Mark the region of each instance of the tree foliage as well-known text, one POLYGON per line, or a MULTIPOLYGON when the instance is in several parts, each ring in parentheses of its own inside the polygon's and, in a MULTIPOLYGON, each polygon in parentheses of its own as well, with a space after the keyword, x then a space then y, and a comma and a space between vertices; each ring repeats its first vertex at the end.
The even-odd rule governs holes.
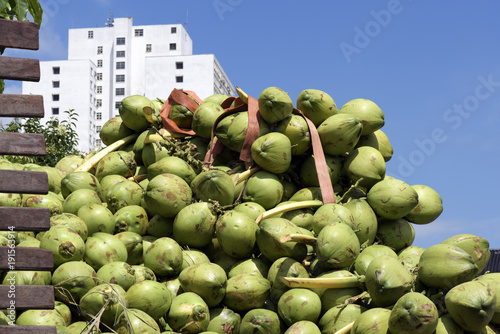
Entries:
POLYGON ((9 161, 23 164, 28 163, 34 163, 42 166, 46 165, 54 167, 59 160, 68 155, 79 155, 83 153, 78 150, 78 135, 76 129, 78 120, 76 112, 70 110, 64 112, 68 117, 60 121, 58 118, 53 117, 43 125, 39 118, 28 118, 24 119, 16 118, 5 126, 0 125, 0 131, 4 132, 29 133, 36 133, 44 135, 46 148, 46 155, 38 157, 14 156, 5 156, 9 161))

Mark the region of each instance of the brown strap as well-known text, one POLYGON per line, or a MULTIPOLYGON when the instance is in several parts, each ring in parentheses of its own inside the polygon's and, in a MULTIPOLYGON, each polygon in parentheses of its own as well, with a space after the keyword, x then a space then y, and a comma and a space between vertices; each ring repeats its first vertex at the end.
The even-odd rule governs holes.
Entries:
POLYGON ((246 167, 252 164, 253 160, 251 154, 251 146, 258 137, 260 128, 260 124, 259 120, 260 116, 258 104, 258 100, 248 95, 248 124, 245 138, 242 149, 240 153, 240 160, 244 161, 247 165, 246 167))
POLYGON ((323 203, 326 204, 332 203, 336 203, 336 199, 328 169, 324 153, 322 147, 319 135, 315 126, 303 113, 303 112, 297 109, 294 109, 294 113, 302 116, 306 121, 310 132, 313 151, 314 158, 316 169, 321 191, 323 203))
POLYGON ((176 123, 172 120, 168 118, 170 111, 171 107, 174 102, 184 106, 194 113, 194 112, 203 102, 194 92, 190 91, 181 91, 174 88, 166 102, 164 104, 160 113, 160 114, 164 128, 171 133, 180 134, 193 135, 197 135, 194 131, 190 129, 182 129, 178 127, 176 123), (196 102, 190 97, 193 97, 198 102, 196 102))

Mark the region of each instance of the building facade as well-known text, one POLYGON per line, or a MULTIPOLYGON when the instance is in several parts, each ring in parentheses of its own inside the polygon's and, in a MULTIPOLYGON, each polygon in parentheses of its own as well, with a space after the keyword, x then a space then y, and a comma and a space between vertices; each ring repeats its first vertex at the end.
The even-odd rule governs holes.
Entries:
POLYGON ((40 62, 41 78, 39 82, 23 82, 22 94, 38 94, 44 96, 45 117, 42 122, 52 117, 65 118, 64 110, 74 109, 79 116, 78 129, 81 151, 86 152, 101 146, 99 131, 107 120, 119 114, 119 107, 122 99, 131 95, 142 95, 152 99, 158 98, 166 99, 174 88, 194 91, 202 99, 213 94, 235 95, 234 87, 214 55, 210 54, 193 55, 193 42, 182 24, 133 26, 133 18, 116 18, 101 28, 86 28, 70 29, 68 39, 68 60, 40 62))

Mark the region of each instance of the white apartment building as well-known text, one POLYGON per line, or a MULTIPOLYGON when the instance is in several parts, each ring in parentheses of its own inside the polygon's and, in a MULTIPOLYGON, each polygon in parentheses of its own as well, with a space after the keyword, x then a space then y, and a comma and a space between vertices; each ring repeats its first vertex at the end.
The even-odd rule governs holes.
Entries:
POLYGON ((22 93, 44 95, 45 116, 42 122, 53 117, 65 118, 64 110, 74 109, 78 114, 78 131, 80 142, 80 148, 84 153, 101 146, 99 131, 108 119, 118 115, 121 101, 124 97, 132 95, 142 95, 152 99, 158 98, 166 99, 174 88, 194 91, 202 99, 214 94, 235 95, 234 87, 214 55, 210 54, 193 55, 193 42, 182 24, 133 26, 133 18, 116 18, 101 28, 81 28, 69 30, 68 47, 68 60, 50 61, 40 61, 41 77, 40 82, 23 82, 22 93))

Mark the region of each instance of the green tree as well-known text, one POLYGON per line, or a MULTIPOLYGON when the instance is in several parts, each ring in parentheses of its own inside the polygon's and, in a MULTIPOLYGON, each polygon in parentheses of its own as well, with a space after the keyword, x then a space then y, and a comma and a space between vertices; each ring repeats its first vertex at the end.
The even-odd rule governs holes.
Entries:
POLYGON ((83 153, 78 150, 78 135, 76 129, 78 120, 76 112, 72 109, 64 112, 68 117, 60 121, 58 118, 53 117, 43 125, 39 118, 24 118, 26 119, 15 118, 5 126, 0 125, 0 132, 32 133, 43 134, 45 139, 46 151, 46 155, 38 157, 14 156, 5 156, 9 161, 23 164, 28 163, 34 163, 42 166, 46 165, 54 167, 59 160, 68 155, 79 155, 83 153))
MULTIPOLYGON (((33 17, 34 22, 38 23, 40 28, 42 22, 43 10, 38 0, 0 0, 0 19, 7 19, 12 20, 16 19, 20 21, 29 21, 28 17, 28 13, 33 17)), ((0 78, 0 94, 3 93, 5 86, 4 80, 0 78)), ((2 55, 6 47, 0 47, 0 55, 2 55)))

